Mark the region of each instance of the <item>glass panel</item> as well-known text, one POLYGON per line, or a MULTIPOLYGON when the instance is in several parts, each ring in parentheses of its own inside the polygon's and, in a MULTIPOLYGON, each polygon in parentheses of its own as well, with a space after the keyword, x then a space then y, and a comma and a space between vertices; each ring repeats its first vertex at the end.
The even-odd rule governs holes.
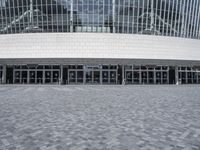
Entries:
POLYGON ((31 84, 35 83, 36 76, 35 71, 30 71, 29 78, 29 82, 30 84, 33 83, 31 84))
POLYGON ((83 83, 83 75, 84 75, 83 71, 77 71, 77 83, 83 83))
POLYGON ((147 82, 147 72, 146 71, 142 71, 141 73, 142 79, 142 84, 146 84, 147 82))
POLYGON ((127 84, 131 84, 132 82, 132 71, 126 71, 126 82, 127 84))
POLYGON ((156 84, 161 84, 161 76, 162 72, 156 72, 156 84))
POLYGON ((53 71, 53 81, 54 83, 58 83, 59 81, 59 71, 53 71))
POLYGON ((108 82, 109 84, 109 75, 108 71, 102 71, 102 82, 107 84, 108 82))
POLYGON ((133 74, 133 81, 135 84, 139 84, 140 79, 138 78, 140 78, 140 74, 139 71, 134 71, 133 74))
POLYGON ((27 83, 27 79, 28 71, 22 71, 22 83, 27 83))
POLYGON ((43 82, 43 71, 37 71, 37 83, 42 84, 43 82))
POLYGON ((86 83, 88 83, 92 84, 92 71, 88 70, 84 73, 86 73, 86 83))
POLYGON ((51 83, 51 71, 45 71, 45 83, 51 83))
POLYGON ((94 79, 94 84, 99 84, 100 82, 100 71, 94 71, 94 77, 93 75, 94 79))
POLYGON ((76 71, 69 71, 69 84, 74 83, 76 83, 76 71))
POLYGON ((20 73, 22 72, 18 71, 15 71, 15 75, 14 78, 15 76, 14 83, 15 83, 19 84, 20 82, 20 73))
POLYGON ((149 71, 148 74, 149 84, 154 84, 154 72, 153 71, 149 71))
POLYGON ((115 84, 116 84, 117 78, 117 72, 115 71, 110 71, 110 83, 115 84))

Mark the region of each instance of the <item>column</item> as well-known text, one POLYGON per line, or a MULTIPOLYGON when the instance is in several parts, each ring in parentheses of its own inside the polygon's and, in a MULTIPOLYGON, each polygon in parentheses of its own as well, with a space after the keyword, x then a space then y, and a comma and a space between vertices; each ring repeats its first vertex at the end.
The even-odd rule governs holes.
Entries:
POLYGON ((27 84, 31 83, 30 82, 30 70, 28 68, 27 75, 27 84))
POLYGON ((188 70, 186 66, 185 75, 186 84, 188 84, 188 70))
POLYGON ((6 84, 6 65, 3 65, 2 80, 2 84, 6 84))
POLYGON ((124 83, 125 79, 124 68, 124 65, 122 65, 122 84, 126 84, 124 83))
POLYGON ((42 83, 45 84, 45 69, 43 69, 43 76, 42 83))
POLYGON ((168 65, 167 76, 167 84, 169 84, 169 67, 168 65))
POLYGON ((178 72, 178 66, 175 66, 175 84, 178 85, 179 85, 179 81, 178 72))
POLYGON ((84 64, 83 69, 83 83, 85 86, 86 82, 86 66, 84 64))
POLYGON ((100 70, 100 83, 102 86, 102 67, 100 70))
POLYGON ((154 67, 154 84, 156 84, 156 71, 154 67))
POLYGON ((139 74, 139 84, 142 84, 142 72, 141 67, 140 65, 139 74))
POLYGON ((63 84, 63 65, 61 63, 60 68, 60 79, 59 84, 63 84))
POLYGON ((51 75, 50 80, 51 84, 53 84, 53 71, 52 67, 54 66, 51 66, 51 73, 50 77, 51 75))

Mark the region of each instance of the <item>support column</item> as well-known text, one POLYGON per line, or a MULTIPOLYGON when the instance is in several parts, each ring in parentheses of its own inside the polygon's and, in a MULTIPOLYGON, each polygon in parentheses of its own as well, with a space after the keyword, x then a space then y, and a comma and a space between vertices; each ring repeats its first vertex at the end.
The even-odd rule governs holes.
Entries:
POLYGON ((179 81, 178 72, 178 66, 175 66, 175 84, 178 85, 179 85, 179 81))
POLYGON ((43 76, 42 83, 45 84, 45 69, 43 69, 43 76))
POLYGON ((86 82, 86 68, 84 64, 83 69, 83 83, 85 86, 86 82))
POLYGON ((3 65, 2 80, 2 84, 6 84, 6 65, 3 65))
POLYGON ((169 84, 169 68, 168 66, 167 77, 167 84, 169 84))
POLYGON ((28 68, 27 75, 27 84, 31 83, 30 82, 30 70, 28 68))
POLYGON ((156 84, 156 71, 154 67, 154 84, 156 84))
POLYGON ((60 80, 59 84, 63 84, 63 65, 61 63, 60 68, 60 80))
POLYGON ((125 79, 124 68, 124 65, 122 65, 122 84, 126 84, 124 83, 125 79))
POLYGON ((102 86, 102 67, 100 70, 100 83, 102 86))
POLYGON ((141 67, 140 65, 139 76, 139 84, 142 84, 142 72, 141 67))
POLYGON ((186 66, 185 75, 186 84, 188 84, 188 71, 186 66))

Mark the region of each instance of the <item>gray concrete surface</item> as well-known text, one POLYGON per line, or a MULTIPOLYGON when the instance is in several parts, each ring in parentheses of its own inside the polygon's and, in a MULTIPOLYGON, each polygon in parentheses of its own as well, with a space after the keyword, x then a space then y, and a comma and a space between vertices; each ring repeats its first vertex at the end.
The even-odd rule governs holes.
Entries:
POLYGON ((200 86, 196 85, 180 86, 159 85, 135 86, 34 86, 6 85, 0 87, 0 150, 93 150, 184 150, 200 150, 200 86))

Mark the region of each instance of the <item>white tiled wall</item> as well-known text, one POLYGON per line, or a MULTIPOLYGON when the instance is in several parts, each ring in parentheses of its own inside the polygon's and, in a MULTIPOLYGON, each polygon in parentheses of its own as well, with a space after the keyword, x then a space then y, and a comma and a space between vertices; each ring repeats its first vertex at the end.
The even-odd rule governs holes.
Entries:
POLYGON ((4 35, 0 35, 0 59, 3 58, 122 58, 127 58, 132 59, 136 58, 155 59, 196 60, 200 60, 200 40, 189 39, 172 37, 150 36, 146 35, 112 34, 96 33, 35 33, 31 34, 22 34, 4 35))

